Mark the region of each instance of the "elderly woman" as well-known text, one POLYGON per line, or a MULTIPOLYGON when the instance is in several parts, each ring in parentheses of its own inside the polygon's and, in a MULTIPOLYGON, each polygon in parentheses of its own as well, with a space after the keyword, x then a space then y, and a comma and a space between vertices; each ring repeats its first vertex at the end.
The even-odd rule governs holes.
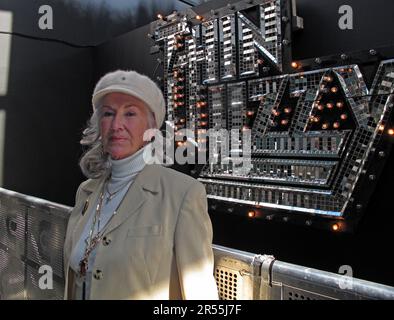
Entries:
POLYGON ((104 75, 96 85, 92 101, 94 111, 80 144, 89 146, 80 161, 80 167, 88 179, 79 186, 76 196, 76 203, 69 220, 64 249, 64 263, 66 282, 65 299, 217 299, 218 295, 213 273, 212 228, 207 209, 206 193, 203 185, 193 178, 157 164, 146 163, 147 156, 152 154, 152 144, 143 140, 146 129, 161 128, 165 114, 165 105, 162 93, 153 81, 137 72, 120 70, 104 75))

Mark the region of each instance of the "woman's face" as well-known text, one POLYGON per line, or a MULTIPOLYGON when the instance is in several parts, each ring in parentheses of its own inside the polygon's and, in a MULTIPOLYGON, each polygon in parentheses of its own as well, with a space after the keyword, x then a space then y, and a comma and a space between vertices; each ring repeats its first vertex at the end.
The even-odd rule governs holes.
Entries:
POLYGON ((109 93, 102 99, 102 113, 100 123, 100 130, 104 151, 109 153, 113 159, 121 159, 130 156, 140 149, 145 143, 143 137, 145 130, 149 129, 148 124, 148 108, 145 103, 136 97, 121 93, 109 93))

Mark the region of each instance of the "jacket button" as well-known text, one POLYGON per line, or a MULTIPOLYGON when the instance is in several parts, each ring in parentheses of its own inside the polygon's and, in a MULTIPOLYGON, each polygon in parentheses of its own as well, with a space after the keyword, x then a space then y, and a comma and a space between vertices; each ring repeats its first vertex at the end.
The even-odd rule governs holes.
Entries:
POLYGON ((96 271, 95 269, 94 275, 93 273, 94 279, 99 280, 103 278, 103 272, 101 270, 97 269, 96 271))
POLYGON ((103 239, 103 244, 104 246, 108 246, 111 242, 111 239, 109 237, 105 236, 103 239))

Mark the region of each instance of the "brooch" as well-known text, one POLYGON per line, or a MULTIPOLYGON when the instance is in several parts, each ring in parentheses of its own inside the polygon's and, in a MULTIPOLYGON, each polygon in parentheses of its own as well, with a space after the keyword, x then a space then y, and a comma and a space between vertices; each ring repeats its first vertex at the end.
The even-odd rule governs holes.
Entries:
POLYGON ((88 198, 85 202, 84 206, 82 210, 82 214, 81 212, 82 216, 83 216, 87 210, 89 202, 89 200, 88 198))

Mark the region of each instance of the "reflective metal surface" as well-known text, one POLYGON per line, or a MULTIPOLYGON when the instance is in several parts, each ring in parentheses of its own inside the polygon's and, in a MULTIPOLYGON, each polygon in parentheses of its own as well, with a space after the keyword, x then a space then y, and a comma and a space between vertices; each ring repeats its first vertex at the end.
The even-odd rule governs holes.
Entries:
MULTIPOLYGON (((284 21, 289 18, 288 2, 284 0, 257 0, 252 2, 241 1, 200 16, 194 16, 192 11, 169 16, 150 24, 156 44, 162 47, 164 54, 164 89, 167 106, 168 121, 173 122, 176 131, 186 128, 192 129, 197 137, 199 151, 215 155, 199 172, 199 179, 206 187, 208 197, 216 208, 234 205, 249 206, 244 209, 245 214, 251 207, 262 208, 270 215, 303 214, 307 220, 319 215, 323 218, 356 220, 358 216, 356 201, 366 202, 365 196, 358 196, 355 190, 363 188, 368 181, 361 179, 369 167, 374 148, 387 136, 386 127, 392 114, 394 82, 394 59, 381 60, 372 85, 368 87, 361 71, 361 63, 303 71, 297 62, 289 62, 289 54, 284 54, 288 49, 291 33, 286 32, 288 27, 284 21), (205 145, 204 135, 211 129, 242 133, 246 129, 251 129, 251 170, 244 173, 236 173, 235 164, 245 158, 244 148, 228 146, 227 138, 222 138, 205 145), (219 156, 236 153, 239 157, 220 158, 219 156), (283 67, 291 65, 294 69, 286 73, 283 67)), ((237 139, 241 144, 247 141, 241 135, 237 139)))
MULTIPOLYGON (((66 226, 71 208, 47 201, 24 195, 0 188, 0 299, 62 299, 64 290, 63 263, 63 244, 66 226), (39 271, 43 266, 52 270, 53 284, 51 290, 42 286, 43 278, 49 273, 39 271)), ((215 260, 214 274, 218 287, 220 299, 230 300, 291 299, 394 299, 394 288, 370 282, 278 261, 272 256, 254 254, 217 245, 213 245, 215 260)))

